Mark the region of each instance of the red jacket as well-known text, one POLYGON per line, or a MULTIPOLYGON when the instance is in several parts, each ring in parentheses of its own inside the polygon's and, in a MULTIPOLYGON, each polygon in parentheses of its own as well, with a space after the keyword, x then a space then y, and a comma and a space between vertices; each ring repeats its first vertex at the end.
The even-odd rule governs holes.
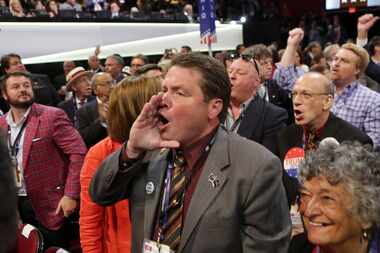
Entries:
POLYGON ((120 201, 113 205, 105 207, 95 204, 90 198, 88 191, 91 180, 98 166, 107 156, 119 148, 122 145, 108 137, 91 148, 87 154, 81 171, 80 180, 81 189, 80 220, 80 234, 83 253, 130 253, 131 239, 131 225, 129 215, 128 200, 120 201))
MULTIPOLYGON (((64 195, 75 199, 79 199, 80 188, 79 181, 80 170, 82 166, 84 157, 87 151, 83 140, 66 115, 61 109, 34 103, 31 108, 24 134, 23 154, 23 165, 26 190, 36 215, 37 220, 49 229, 56 230, 60 228, 63 223, 64 219, 62 211, 57 216, 55 212, 59 202, 64 195)), ((0 117, 0 128, 7 130, 6 114, 0 117)))

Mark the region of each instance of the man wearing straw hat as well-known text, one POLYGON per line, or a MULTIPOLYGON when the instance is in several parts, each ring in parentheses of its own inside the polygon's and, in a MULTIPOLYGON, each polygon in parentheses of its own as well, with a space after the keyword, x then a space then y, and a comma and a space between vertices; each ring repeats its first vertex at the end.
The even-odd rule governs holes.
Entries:
POLYGON ((66 77, 67 83, 67 89, 73 91, 74 94, 72 98, 61 103, 57 106, 64 110, 74 124, 76 111, 80 108, 85 104, 95 98, 92 94, 92 90, 90 82, 91 77, 93 73, 89 71, 85 71, 84 67, 76 67, 68 73, 66 77))

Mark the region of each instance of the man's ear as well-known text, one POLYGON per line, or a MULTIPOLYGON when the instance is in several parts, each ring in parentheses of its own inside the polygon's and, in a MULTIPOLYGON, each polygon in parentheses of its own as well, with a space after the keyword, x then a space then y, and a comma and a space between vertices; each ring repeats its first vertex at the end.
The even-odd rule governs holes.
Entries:
POLYGON ((212 98, 208 103, 208 115, 209 119, 214 119, 218 117, 221 112, 223 108, 223 103, 222 99, 218 98, 212 98))
POLYGON ((8 97, 5 90, 5 87, 3 91, 3 89, 1 90, 0 91, 1 96, 3 97, 5 101, 8 101, 8 97))
POLYGON ((334 101, 334 99, 332 95, 330 93, 323 101, 323 109, 324 111, 329 110, 332 108, 334 101))
POLYGON ((71 87, 70 87, 73 92, 75 93, 77 90, 77 83, 75 83, 71 84, 71 87))
POLYGON ((356 76, 359 77, 360 71, 360 69, 358 68, 356 68, 355 73, 356 76))
POLYGON ((364 230, 370 230, 373 226, 374 225, 370 222, 361 222, 362 230, 366 231, 364 230))

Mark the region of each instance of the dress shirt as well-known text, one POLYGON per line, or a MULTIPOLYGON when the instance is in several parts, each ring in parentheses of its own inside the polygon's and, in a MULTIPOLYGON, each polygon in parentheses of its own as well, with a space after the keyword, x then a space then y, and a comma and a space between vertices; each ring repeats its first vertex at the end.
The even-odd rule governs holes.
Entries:
POLYGON ((280 87, 286 90, 292 90, 295 83, 297 79, 305 73, 304 69, 301 67, 297 67, 293 64, 290 65, 286 67, 284 67, 280 64, 276 63, 276 69, 274 73, 273 79, 275 79, 280 87))
MULTIPOLYGON (((103 121, 100 121, 100 125, 104 127, 105 128, 107 128, 107 123, 103 121)), ((101 101, 97 96, 96 98, 98 105, 103 103, 102 99, 101 101)))
POLYGON ((334 104, 332 111, 336 116, 342 118, 366 133, 371 137, 376 148, 380 148, 380 94, 373 91, 364 86, 357 80, 355 80, 344 88, 343 92, 339 95, 336 95, 334 104))
POLYGON ((239 117, 235 120, 232 113, 232 109, 229 107, 225 122, 225 127, 232 132, 238 133, 237 132, 239 127, 242 120, 244 116, 244 112, 255 96, 253 96, 240 105, 240 113, 239 117))
MULTIPOLYGON (((21 120, 17 123, 14 122, 11 111, 10 110, 8 114, 6 117, 6 121, 10 129, 10 140, 13 146, 15 141, 15 139, 22 130, 18 145, 19 149, 16 155, 17 163, 18 168, 14 168, 19 170, 19 171, 21 178, 20 186, 18 189, 18 195, 21 196, 26 196, 27 194, 25 186, 25 182, 23 176, 23 150, 24 138, 26 126, 23 129, 22 127, 25 122, 26 121, 31 109, 31 107, 29 107, 29 108, 23 116, 21 120)), ((8 148, 11 148, 9 147, 10 143, 8 143, 8 148)))
POLYGON ((204 156, 206 147, 212 142, 212 138, 216 135, 217 128, 209 134, 202 138, 190 148, 183 151, 186 162, 185 169, 187 175, 190 175, 190 182, 186 182, 188 183, 185 195, 184 203, 183 216, 183 221, 185 220, 186 214, 193 194, 196 188, 197 183, 199 179, 204 166, 203 166, 207 158, 208 154, 204 156))
MULTIPOLYGON (((218 128, 213 131, 196 142, 190 148, 183 150, 184 157, 186 162, 185 164, 186 184, 185 194, 183 202, 183 207, 182 220, 184 225, 186 216, 190 203, 193 194, 195 190, 205 163, 207 158, 208 154, 205 150, 208 145, 211 145, 212 139, 215 135, 218 128)), ((158 221, 155 225, 154 238, 158 238, 159 228, 158 221)), ((170 154, 168 159, 175 159, 170 154)), ((160 202, 161 203, 163 202, 162 195, 160 202)))
POLYGON ((77 108, 76 108, 77 110, 84 106, 87 102, 88 101, 87 98, 86 98, 82 100, 81 100, 77 97, 75 95, 75 103, 77 108))

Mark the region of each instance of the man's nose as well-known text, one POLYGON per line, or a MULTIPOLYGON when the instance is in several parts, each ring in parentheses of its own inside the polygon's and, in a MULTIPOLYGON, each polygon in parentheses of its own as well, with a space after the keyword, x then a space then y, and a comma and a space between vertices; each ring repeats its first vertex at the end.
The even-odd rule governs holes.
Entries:
POLYGON ((169 92, 163 92, 162 99, 160 107, 161 105, 161 107, 166 106, 169 100, 169 92))
POLYGON ((334 67, 339 65, 340 61, 336 59, 334 59, 331 64, 331 66, 333 66, 334 67))
POLYGON ((298 93, 297 95, 293 95, 292 98, 293 105, 296 106, 301 105, 302 101, 301 102, 300 96, 298 93))

